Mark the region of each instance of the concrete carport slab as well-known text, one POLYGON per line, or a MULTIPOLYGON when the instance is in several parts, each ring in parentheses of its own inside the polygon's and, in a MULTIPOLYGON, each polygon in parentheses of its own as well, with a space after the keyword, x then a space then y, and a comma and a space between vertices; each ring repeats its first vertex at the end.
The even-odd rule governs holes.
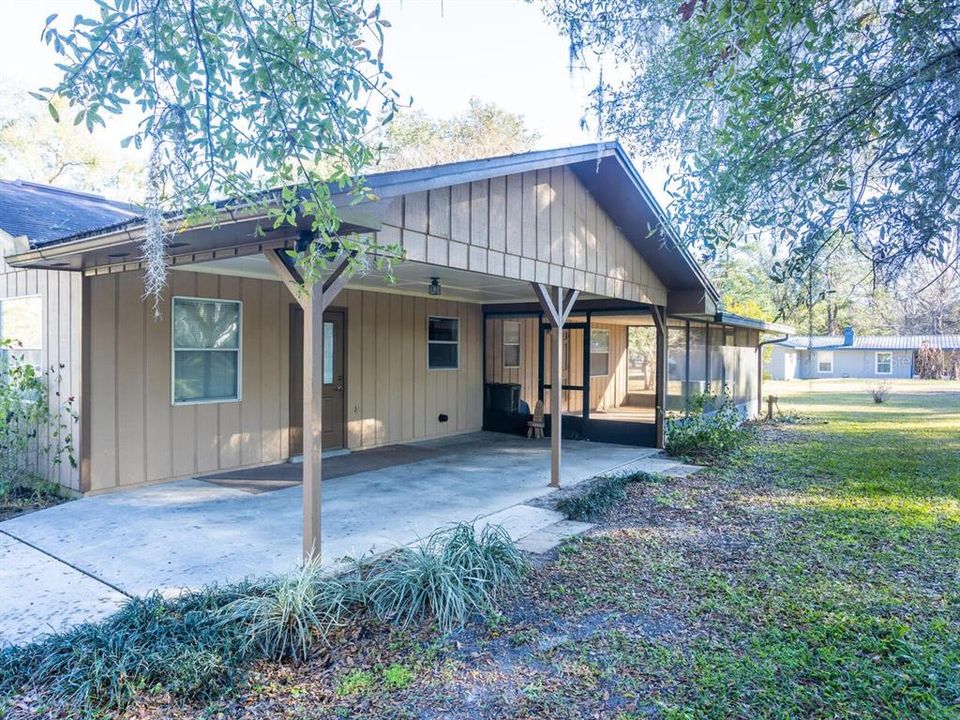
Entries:
MULTIPOLYGON (((0 523, 0 531, 37 548, 19 560, 21 570, 5 575, 0 612, 4 626, 11 606, 32 608, 17 611, 21 624, 26 614, 33 614, 35 634, 49 628, 52 618, 73 601, 78 609, 69 619, 77 621, 99 617, 100 602, 83 613, 85 594, 118 599, 113 587, 132 597, 156 590, 171 595, 186 589, 291 571, 299 565, 301 547, 301 488, 293 487, 257 495, 193 479, 88 497, 0 523), (59 595, 54 582, 40 603, 33 577, 67 572, 49 567, 56 557, 88 580, 99 579, 104 586, 95 592, 82 589, 83 580, 62 583, 59 595), (29 607, 9 598, 38 598, 29 607)), ((431 459, 329 480, 323 487, 323 565, 333 568, 339 559, 383 552, 398 545, 410 543, 448 523, 482 518, 503 524, 516 540, 557 521, 556 513, 522 504, 547 493, 550 473, 549 444, 495 433, 477 433, 429 442, 445 451, 431 459)), ((624 465, 634 467, 655 459, 653 449, 566 440, 564 444, 564 485, 569 486, 624 465)))

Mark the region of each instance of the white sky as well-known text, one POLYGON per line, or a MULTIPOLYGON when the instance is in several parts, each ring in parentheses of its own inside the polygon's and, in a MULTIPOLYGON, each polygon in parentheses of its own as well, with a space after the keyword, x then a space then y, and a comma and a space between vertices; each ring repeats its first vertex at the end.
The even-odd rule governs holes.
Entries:
MULTIPOLYGON (((579 128, 594 76, 584 71, 568 72, 568 41, 544 18, 539 5, 519 0, 382 0, 383 16, 393 24, 386 34, 384 62, 395 78, 395 86, 403 97, 413 96, 414 107, 441 118, 463 111, 472 95, 523 115, 528 126, 540 132, 542 148, 585 143, 596 139, 593 131, 579 128)), ((0 0, 3 21, 0 25, 0 74, 30 89, 57 81, 56 56, 39 38, 46 16, 57 11, 63 25, 78 13, 91 14, 97 12, 92 0, 0 0)), ((659 192, 662 173, 646 171, 651 187, 659 192)))

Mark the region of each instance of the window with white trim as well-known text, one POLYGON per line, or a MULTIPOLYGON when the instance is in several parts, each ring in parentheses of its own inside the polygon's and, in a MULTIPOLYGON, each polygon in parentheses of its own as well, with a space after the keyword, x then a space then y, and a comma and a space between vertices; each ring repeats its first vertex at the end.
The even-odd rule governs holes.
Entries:
POLYGON ((817 365, 817 369, 819 373, 833 373, 833 351, 819 351, 816 353, 817 365))
POLYGON ((887 375, 892 374, 892 352, 877 352, 875 356, 875 370, 877 375, 887 375))
POLYGON ((504 368, 519 368, 521 363, 520 349, 521 347, 521 325, 520 321, 514 320, 503 320, 503 344, 502 351, 504 368))
POLYGON ((609 351, 610 331, 605 329, 592 329, 590 336, 590 377, 605 376, 609 374, 609 351))
POLYGON ((173 297, 172 317, 172 403, 183 404, 240 401, 241 396, 241 340, 242 306, 241 301, 203 298, 173 297))
POLYGON ((457 369, 459 365, 459 318, 428 316, 427 350, 428 358, 428 369, 434 370, 445 369, 457 369))
POLYGON ((9 340, 0 349, 0 369, 11 363, 32 365, 39 370, 42 363, 43 327, 42 318, 42 298, 38 295, 0 299, 0 340, 9 340))

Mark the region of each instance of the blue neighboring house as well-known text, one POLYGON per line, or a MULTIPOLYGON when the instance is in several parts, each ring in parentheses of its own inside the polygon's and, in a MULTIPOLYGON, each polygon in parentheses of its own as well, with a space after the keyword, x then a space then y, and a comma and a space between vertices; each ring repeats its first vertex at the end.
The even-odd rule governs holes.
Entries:
POLYGON ((915 377, 917 353, 924 347, 938 348, 947 353, 960 353, 960 335, 922 335, 858 336, 852 327, 846 327, 843 335, 821 336, 795 336, 773 344, 773 350, 765 368, 773 380, 831 378, 905 379, 915 377))

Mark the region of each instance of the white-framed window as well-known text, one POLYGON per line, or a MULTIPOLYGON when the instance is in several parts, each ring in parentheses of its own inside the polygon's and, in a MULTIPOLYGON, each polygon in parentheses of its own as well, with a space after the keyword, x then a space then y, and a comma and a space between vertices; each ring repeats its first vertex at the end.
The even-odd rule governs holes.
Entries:
POLYGON ((428 316, 427 321, 427 342, 428 370, 454 370, 459 368, 459 318, 428 316))
POLYGON ((241 397, 242 345, 242 301, 175 296, 172 301, 172 401, 174 405, 239 401, 241 397))
POLYGON ((503 320, 503 343, 502 351, 504 368, 519 368, 521 364, 521 322, 517 320, 503 320))
POLYGON ((892 367, 893 363, 892 358, 892 352, 877 352, 875 355, 875 370, 877 375, 888 375, 892 374, 892 367))
POLYGON ((605 376, 609 374, 609 351, 610 331, 606 329, 592 329, 590 336, 590 377, 605 376))
POLYGON ((817 369, 818 373, 833 373, 833 351, 819 351, 816 353, 817 369))
POLYGON ((31 296, 13 297, 0 299, 0 339, 12 341, 0 348, 0 369, 13 362, 32 365, 39 370, 42 365, 43 338, 42 301, 40 294, 31 296))

